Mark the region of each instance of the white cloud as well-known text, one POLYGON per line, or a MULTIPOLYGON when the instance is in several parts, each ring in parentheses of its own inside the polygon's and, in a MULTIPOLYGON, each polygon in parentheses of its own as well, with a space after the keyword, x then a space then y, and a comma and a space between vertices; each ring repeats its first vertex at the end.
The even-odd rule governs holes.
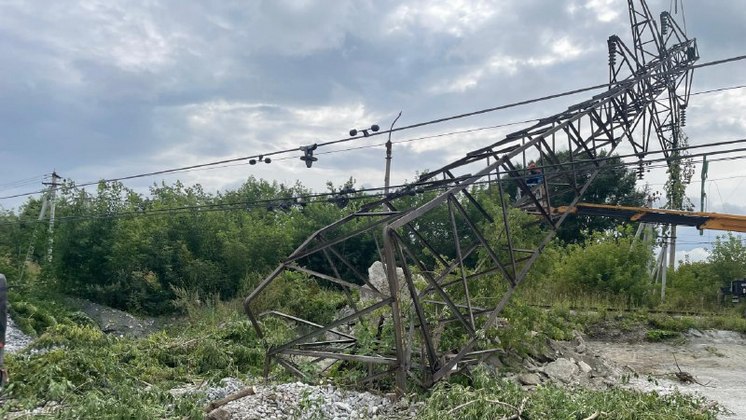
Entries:
POLYGON ((473 33, 488 21, 499 9, 499 2, 494 0, 490 1, 482 0, 421 0, 407 4, 400 4, 386 19, 386 26, 390 34, 403 33, 414 35, 423 30, 434 33, 444 33, 456 37, 462 37, 469 33, 473 33))
POLYGON ((598 21, 606 23, 616 20, 621 15, 620 10, 623 10, 623 2, 616 0, 588 0, 584 7, 590 10, 595 14, 598 21))
POLYGON ((698 247, 690 250, 677 250, 676 255, 676 263, 677 267, 681 262, 697 262, 706 261, 710 254, 708 250, 702 247, 698 247))
POLYGON ((578 40, 572 38, 568 35, 557 37, 548 32, 543 35, 544 50, 549 50, 549 53, 534 56, 522 57, 506 55, 502 52, 495 52, 477 67, 451 80, 441 81, 430 87, 429 92, 434 94, 447 93, 461 93, 478 88, 481 82, 488 78, 500 75, 516 76, 522 69, 548 67, 556 64, 575 60, 581 56, 595 50, 585 46, 578 40))

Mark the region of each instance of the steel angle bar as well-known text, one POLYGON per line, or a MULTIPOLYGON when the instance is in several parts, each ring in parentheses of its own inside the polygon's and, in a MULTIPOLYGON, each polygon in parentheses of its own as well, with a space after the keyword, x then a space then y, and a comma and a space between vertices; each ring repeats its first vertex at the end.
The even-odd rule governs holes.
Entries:
MULTIPOLYGON (((469 217, 462 205, 456 200, 454 200, 454 205, 461 214, 472 232, 477 238, 479 242, 502 273, 512 284, 514 276, 511 277, 501 264, 497 255, 491 247, 485 237, 474 223, 469 217)), ((515 263, 512 248, 512 239, 507 220, 507 216, 505 205, 501 206, 503 213, 503 217, 508 243, 509 250, 512 262, 515 263)), ((464 277, 464 281, 466 281, 467 277, 464 277)))
POLYGON ((366 363, 370 363, 392 365, 398 365, 397 359, 388 357, 369 356, 330 352, 326 351, 294 349, 286 349, 281 352, 281 354, 290 355, 314 357, 329 359, 334 359, 366 363))
MULTIPOLYGON (((437 323, 440 324, 445 324, 449 323, 458 322, 459 320, 454 316, 450 317, 437 319, 437 323)), ((479 318, 492 312, 494 310, 492 309, 484 309, 482 310, 475 310, 474 312, 474 316, 478 318, 479 318)))
POLYGON ((298 347, 310 347, 323 346, 339 344, 352 344, 358 341, 354 339, 341 339, 339 340, 332 340, 313 342, 299 344, 298 347))
POLYGON ((417 292, 410 269, 406 262, 407 260, 401 247, 397 242, 397 250, 401 261, 408 290, 414 306, 416 314, 420 324, 420 328, 427 354, 431 372, 437 369, 438 364, 438 360, 428 323, 417 292))
POLYGON ((369 287, 374 291, 381 294, 380 290, 379 290, 370 282, 368 278, 359 273, 357 269, 340 253, 333 247, 330 247, 326 249, 336 256, 355 276, 362 281, 369 287))
MULTIPOLYGON (((447 306, 447 304, 448 303, 434 300, 427 299, 429 300, 423 300, 423 303, 427 303, 432 304, 443 306, 447 306)), ((475 306, 470 307, 475 311, 486 311, 487 309, 475 306)), ((465 309, 469 309, 469 307, 465 305, 455 305, 459 308, 465 309)))
POLYGON ((360 234, 370 230, 378 226, 385 224, 399 216, 399 214, 387 216, 366 225, 342 236, 334 239, 328 240, 323 243, 301 253, 295 253, 286 259, 286 262, 294 261, 313 254, 345 241, 360 234))
POLYGON ((372 374, 358 381, 358 383, 362 385, 363 384, 387 377, 395 373, 398 369, 398 367, 394 367, 379 373, 372 374))
MULTIPOLYGON (((467 281, 469 281, 482 277, 486 275, 497 273, 501 273, 505 269, 495 266, 494 267, 488 268, 475 273, 473 273, 467 276, 467 281)), ((454 285, 460 282, 460 279, 456 279, 448 282, 440 283, 440 286, 445 289, 446 288, 454 285)), ((521 263, 528 260, 531 257, 521 257, 516 259, 516 264, 521 263)), ((532 255, 535 251, 536 250, 530 251, 532 255)), ((513 283, 508 282, 509 284, 513 283)))
MULTIPOLYGON (((287 314, 274 310, 272 310, 263 312, 258 316, 263 317, 270 315, 274 315, 279 317, 284 318, 307 325, 312 326, 318 328, 322 328, 325 326, 304 319, 287 314)), ((357 338, 350 334, 344 333, 333 329, 328 332, 353 340, 357 338)))
POLYGON ((294 375, 305 381, 309 381, 309 376, 305 373, 301 371, 299 367, 294 363, 279 356, 275 356, 276 361, 281 365, 287 370, 291 372, 294 375))
POLYGON ((463 325, 469 335, 473 335, 474 331, 472 327, 469 323, 463 316, 458 308, 452 301, 450 297, 440 286, 422 264, 419 260, 416 259, 409 248, 406 243, 402 243, 404 252, 414 261, 420 269, 423 276, 428 282, 448 305, 455 315, 463 325))
POLYGON ((404 347, 404 332, 399 303, 399 296, 400 290, 397 271, 397 264, 395 250, 396 233, 388 224, 383 230, 384 263, 391 296, 391 310, 394 335, 394 343, 398 365, 398 369, 396 375, 396 385, 399 393, 403 393, 406 388, 406 373, 409 368, 408 361, 404 347))
POLYGON ((505 160, 504 164, 507 168, 507 171, 511 177, 518 185, 524 193, 523 200, 527 197, 535 204, 536 208, 546 220, 549 225, 554 229, 557 229, 549 213, 545 209, 533 192, 532 188, 529 187, 524 179, 519 174, 517 169, 510 160, 505 160))
POLYGON ((257 336, 261 338, 263 335, 260 325, 257 321, 250 307, 251 303, 273 280, 285 270, 285 264, 279 266, 256 287, 243 301, 243 308, 245 313, 249 319, 257 333, 257 336))
MULTIPOLYGON (((477 209, 489 222, 494 222, 493 218, 473 196, 469 191, 464 189, 461 192, 477 209)), ((445 171, 445 174, 449 177, 455 180, 457 178, 449 171, 445 171)), ((458 184, 458 181, 455 182, 458 184)))
MULTIPOLYGON (((407 223, 405 226, 422 244, 426 248, 432 253, 434 258, 435 258, 444 265, 448 265, 440 254, 424 237, 412 223, 407 223)), ((387 203, 387 205, 390 209, 395 211, 397 209, 391 203, 387 203)))
POLYGON ((328 225, 321 228, 316 231, 299 246, 296 249, 290 256, 286 259, 287 261, 296 259, 295 256, 308 246, 313 240, 318 238, 319 236, 332 229, 338 226, 340 226, 355 218, 355 214, 352 213, 328 225))
MULTIPOLYGON (((339 279, 342 277, 339 272, 336 265, 330 257, 328 249, 322 251, 325 258, 328 263, 332 269, 336 278, 339 279)), ((344 293, 349 305, 353 308, 354 311, 357 311, 358 309, 357 305, 353 298, 349 288, 343 288, 343 293, 344 293)))
MULTIPOLYGON (((458 260, 454 260, 446 265, 445 269, 439 274, 437 278, 434 278, 435 283, 438 284, 446 277, 456 268, 458 264, 458 260)), ((464 254, 464 258, 468 258, 471 254, 479 248, 479 244, 475 243, 468 248, 464 254)), ((435 290, 434 286, 429 286, 419 292, 418 297, 423 298, 427 294, 435 290)), ((426 267, 420 263, 419 266, 423 271, 426 267)), ((412 255, 411 258, 415 258, 412 255)))
POLYGON ((337 320, 323 327, 295 339, 281 346, 270 349, 268 354, 273 355, 278 353, 298 344, 303 343, 311 339, 327 332, 339 326, 350 322, 389 304, 393 302, 393 298, 388 298, 383 300, 354 313, 337 320))
POLYGON ((450 195, 447 202, 451 225, 455 243, 458 262, 459 273, 462 280, 462 284, 464 291, 465 300, 468 307, 468 313, 472 328, 475 329, 475 324, 471 306, 471 300, 465 272, 464 259, 461 252, 461 245, 459 235, 452 203, 454 200, 454 196, 450 195))
MULTIPOLYGON (((287 264, 286 267, 294 270, 308 274, 346 287, 359 290, 363 290, 363 286, 353 283, 331 276, 293 264, 287 264)), ((379 298, 386 298, 387 296, 375 290, 370 290, 369 292, 376 295, 379 298)))

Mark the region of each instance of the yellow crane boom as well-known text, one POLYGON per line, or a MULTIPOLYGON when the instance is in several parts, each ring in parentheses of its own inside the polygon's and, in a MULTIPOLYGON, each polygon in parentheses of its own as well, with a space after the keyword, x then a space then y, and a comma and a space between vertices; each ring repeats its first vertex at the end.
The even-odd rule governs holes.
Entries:
POLYGON ((689 226, 693 226, 700 230, 717 230, 741 232, 746 232, 746 216, 709 212, 695 212, 647 208, 586 203, 578 203, 575 207, 564 206, 553 209, 555 213, 561 214, 567 211, 580 215, 613 217, 633 221, 658 224, 671 224, 689 226))

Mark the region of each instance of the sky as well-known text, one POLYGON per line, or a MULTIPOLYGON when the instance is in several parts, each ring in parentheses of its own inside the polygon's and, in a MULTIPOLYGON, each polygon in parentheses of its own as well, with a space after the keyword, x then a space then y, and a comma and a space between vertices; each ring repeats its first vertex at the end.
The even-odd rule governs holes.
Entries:
MULTIPOLYGON (((38 190, 43 175, 55 170, 62 176, 79 183, 268 152, 343 138, 353 128, 388 127, 401 110, 399 126, 607 82, 607 37, 614 33, 631 44, 626 0, 349 0, 268 0, 207 2, 192 0, 92 0, 40 2, 0 0, 0 173, 0 196, 38 190)), ((298 180, 321 192, 328 180, 339 186, 352 176, 359 186, 381 186, 383 181, 385 137, 379 136, 321 149, 316 153, 356 147, 361 149, 322 155, 310 170, 293 153, 269 164, 239 165, 128 181, 124 184, 144 194, 155 181, 198 183, 211 192, 239 187, 249 176, 291 184, 298 180)), ((741 1, 648 0, 654 15, 668 9, 698 43, 702 62, 746 54, 746 8, 741 1)), ((394 144, 392 184, 413 180, 417 171, 435 169, 520 127, 514 126, 394 144)), ((694 96, 691 100, 685 130, 691 145, 746 138, 746 88, 694 96)), ((551 115, 595 93, 587 93, 394 134, 394 143, 459 130, 493 126, 551 115)), ((709 211, 746 214, 746 168, 742 160, 711 163, 706 187, 709 211)), ((695 71, 693 92, 746 84, 746 60, 695 71)), ((680 258, 703 259, 718 232, 699 233, 681 228, 680 258)), ((642 182, 661 190, 666 172, 654 169, 642 182)), ((23 203, 23 198, 0 200, 2 208, 11 209, 23 203)), ((699 204, 700 184, 696 181, 686 193, 699 204)))

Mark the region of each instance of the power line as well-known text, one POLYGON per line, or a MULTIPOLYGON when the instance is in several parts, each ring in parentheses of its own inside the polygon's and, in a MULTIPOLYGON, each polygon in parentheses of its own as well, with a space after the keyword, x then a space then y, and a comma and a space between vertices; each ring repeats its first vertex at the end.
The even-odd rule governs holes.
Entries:
MULTIPOLYGON (((536 166, 537 169, 547 170, 561 167, 564 173, 571 173, 586 172, 591 169, 596 169, 589 164, 595 164, 604 161, 621 159, 631 157, 636 158, 637 154, 612 155, 590 159, 582 159, 560 164, 547 164, 536 166), (571 165, 572 169, 564 168, 571 165)), ((600 169, 605 171, 642 165, 646 168, 650 169, 667 167, 667 162, 670 158, 662 157, 660 158, 631 161, 621 161, 617 163, 604 165, 600 169), (653 163, 665 163, 662 165, 653 165, 653 163)), ((658 154, 666 152, 681 151, 698 148, 737 144, 746 142, 746 139, 737 139, 707 144, 695 145, 681 148, 652 151, 648 154, 658 154)), ((679 159, 692 159, 699 156, 741 152, 746 152, 746 148, 715 151, 708 151, 693 155, 683 156, 679 159)), ((443 185, 443 181, 428 181, 409 184, 400 184, 392 188, 399 188, 427 187, 433 184, 443 185)), ((326 197, 338 193, 326 193, 306 194, 295 198, 309 198, 326 197)), ((731 160, 746 158, 746 155, 710 159, 710 161, 731 160)), ((385 187, 376 187, 357 190, 357 192, 380 191, 385 187)), ((535 175, 520 175, 511 177, 511 179, 520 179, 529 178, 535 175)), ((289 198, 274 198, 259 202, 271 202, 279 200, 285 200, 289 198)), ((209 207, 217 205, 202 204, 194 207, 209 207)), ((489 183, 488 181, 474 183, 478 185, 489 183)), ((556 176, 557 172, 549 173, 556 176)), ((227 204, 220 204, 216 206, 224 206, 227 204)), ((235 204, 246 204, 243 202, 235 204)), ((450 185, 459 179, 448 184, 450 185)))
MULTIPOLYGON (((199 204, 177 207, 169 207, 157 209, 143 209, 134 211, 106 213, 95 215, 63 216, 57 219, 63 221, 88 220, 110 218, 167 215, 183 213, 194 211, 198 212, 248 210, 263 207, 272 207, 276 204, 281 208, 304 203, 308 204, 307 200, 328 197, 330 202, 338 202, 337 199, 341 194, 345 196, 345 200, 371 199, 384 197, 383 191, 386 187, 371 187, 342 192, 313 193, 247 201, 205 204, 199 204), (360 193, 377 191, 380 193, 349 196, 348 193, 360 193)), ((418 193, 449 188, 458 183, 461 179, 457 178, 443 181, 430 181, 413 184, 402 184, 394 186, 398 191, 388 197, 400 196, 407 194, 418 193)), ((612 170, 640 164, 636 162, 622 162, 616 164, 602 166, 600 170, 612 170)), ((0 226, 23 223, 34 223, 39 221, 33 219, 27 219, 0 223, 0 226)), ((487 185, 492 184, 497 181, 486 180, 474 183, 473 186, 487 185)), ((502 182, 529 177, 536 175, 524 175, 498 181, 502 182)), ((587 166, 566 172, 577 172, 590 170, 587 166)), ((734 157, 728 159, 737 159, 746 158, 746 155, 734 157)), ((619 156, 600 158, 601 159, 617 159, 619 156)), ((664 157, 650 161, 665 161, 664 157)), ((582 161, 575 161, 576 165, 582 161)), ((540 168, 549 168, 548 165, 540 168)))
POLYGON ((708 94, 739 89, 746 88, 746 85, 738 85, 734 86, 717 88, 691 93, 690 96, 695 96, 704 94, 708 94))
MULTIPOLYGON (((506 109, 563 97, 594 90, 632 83, 643 79, 646 76, 638 76, 613 83, 605 83, 544 96, 536 98, 483 109, 466 113, 458 114, 400 127, 359 136, 347 137, 336 140, 319 143, 316 146, 326 146, 356 140, 365 137, 370 137, 397 132, 469 117, 506 109)), ((78 184, 79 187, 133 179, 186 171, 212 166, 222 165, 241 161, 262 160, 267 163, 272 162, 270 157, 293 152, 297 152, 300 148, 292 148, 265 153, 226 159, 205 163, 148 172, 126 176, 106 179, 78 184)), ((746 59, 746 55, 742 55, 689 66, 685 69, 690 70, 728 63, 746 59)), ((5 199, 16 198, 45 192, 43 190, 0 197, 0 200, 5 199)), ((675 70, 671 70, 659 76, 673 72, 675 70)))

